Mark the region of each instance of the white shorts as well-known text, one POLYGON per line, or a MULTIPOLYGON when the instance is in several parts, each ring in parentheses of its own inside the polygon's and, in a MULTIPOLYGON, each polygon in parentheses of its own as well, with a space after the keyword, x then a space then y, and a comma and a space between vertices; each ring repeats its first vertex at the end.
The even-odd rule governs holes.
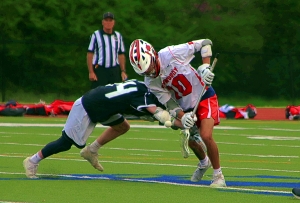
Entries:
POLYGON ((81 102, 81 97, 75 101, 69 114, 64 127, 63 129, 66 133, 68 137, 72 139, 76 144, 80 146, 84 146, 85 145, 88 138, 93 131, 97 123, 93 123, 90 119, 81 102))

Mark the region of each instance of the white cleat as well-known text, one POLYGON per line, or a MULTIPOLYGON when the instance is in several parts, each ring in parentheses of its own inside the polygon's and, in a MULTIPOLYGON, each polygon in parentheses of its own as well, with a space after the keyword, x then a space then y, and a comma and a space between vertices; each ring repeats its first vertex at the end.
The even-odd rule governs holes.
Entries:
POLYGON ((34 179, 39 178, 36 175, 38 164, 35 164, 30 161, 30 157, 27 157, 23 162, 23 166, 25 170, 25 173, 28 178, 34 179))
POLYGON ((217 173, 219 174, 213 175, 213 179, 211 184, 210 187, 217 188, 222 187, 226 187, 225 179, 222 173, 217 173))
POLYGON ((206 171, 211 167, 211 163, 209 159, 208 162, 208 164, 206 165, 202 165, 199 163, 197 168, 193 174, 191 178, 192 183, 193 182, 197 182, 200 181, 203 177, 206 171))
POLYGON ((82 157, 88 161, 94 168, 100 171, 103 171, 104 169, 100 163, 98 161, 98 153, 94 153, 90 151, 89 146, 85 147, 80 151, 81 158, 82 157))

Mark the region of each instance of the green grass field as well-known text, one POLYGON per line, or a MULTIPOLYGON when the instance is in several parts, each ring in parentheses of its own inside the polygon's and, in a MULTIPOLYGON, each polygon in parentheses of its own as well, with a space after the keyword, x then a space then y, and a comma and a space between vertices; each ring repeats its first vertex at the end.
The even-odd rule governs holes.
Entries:
MULTIPOLYGON (((293 187, 300 187, 300 161, 299 157, 300 137, 299 122, 295 121, 222 120, 214 131, 214 137, 219 147, 222 168, 228 188, 222 189, 213 189, 209 187, 213 170, 209 169, 201 182, 194 183, 189 180, 191 175, 196 168, 197 160, 195 156, 191 154, 186 160, 182 158, 179 146, 179 131, 164 128, 154 123, 139 121, 130 121, 132 127, 129 132, 101 148, 99 152, 99 159, 105 169, 102 173, 91 167, 89 163, 81 158, 79 154, 79 149, 72 147, 69 151, 54 155, 42 161, 39 166, 38 171, 39 179, 31 180, 26 178, 22 164, 23 159, 35 153, 48 143, 60 137, 65 118, 49 117, 34 118, 30 117, 0 117, 0 202, 41 202, 66 203, 83 202, 87 203, 100 202, 135 202, 139 203, 162 202, 231 202, 268 202, 277 203, 297 201, 290 192, 293 187)), ((88 140, 88 143, 92 142, 104 129, 99 124, 88 140)))

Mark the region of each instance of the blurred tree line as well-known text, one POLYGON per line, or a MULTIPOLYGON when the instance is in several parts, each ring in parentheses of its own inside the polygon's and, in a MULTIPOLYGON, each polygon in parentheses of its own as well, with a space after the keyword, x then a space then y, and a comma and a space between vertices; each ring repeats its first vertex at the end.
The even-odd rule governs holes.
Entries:
MULTIPOLYGON (((220 53, 220 57, 215 71, 216 75, 213 85, 219 96, 229 97, 238 95, 242 98, 248 95, 269 98, 280 98, 289 99, 292 103, 300 94, 300 69, 298 65, 300 50, 300 1, 290 0, 283 1, 277 0, 180 0, 171 2, 167 0, 111 0, 107 1, 89 0, 67 0, 63 1, 57 0, 2 0, 0 4, 0 83, 3 100, 6 91, 15 91, 20 89, 24 91, 50 93, 81 96, 90 86, 86 62, 86 54, 90 35, 96 30, 102 28, 101 22, 103 13, 107 11, 114 12, 116 19, 115 29, 123 34, 127 51, 133 39, 141 38, 151 43, 158 50, 169 45, 184 43, 196 39, 210 38, 213 42, 213 53, 220 53)), ((143 79, 132 70, 127 56, 127 71, 130 78, 143 79)), ((196 68, 201 64, 201 58, 198 54, 191 64, 196 68)))

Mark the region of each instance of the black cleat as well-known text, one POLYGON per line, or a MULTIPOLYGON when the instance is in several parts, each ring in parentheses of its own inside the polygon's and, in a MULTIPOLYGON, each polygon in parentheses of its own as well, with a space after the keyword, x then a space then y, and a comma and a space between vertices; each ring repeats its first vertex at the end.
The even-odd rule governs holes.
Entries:
POLYGON ((295 197, 295 198, 300 199, 300 188, 294 188, 293 187, 292 192, 295 197))

